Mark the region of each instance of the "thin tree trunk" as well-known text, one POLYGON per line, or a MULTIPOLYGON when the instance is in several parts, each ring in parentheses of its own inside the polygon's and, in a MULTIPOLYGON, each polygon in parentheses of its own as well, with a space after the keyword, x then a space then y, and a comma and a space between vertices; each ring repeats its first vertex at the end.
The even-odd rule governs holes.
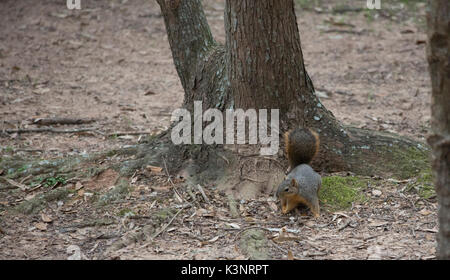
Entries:
POLYGON ((428 43, 427 52, 432 85, 432 125, 433 135, 429 137, 428 141, 433 146, 433 166, 435 178, 435 185, 439 207, 438 213, 439 225, 439 232, 437 238, 438 243, 437 250, 437 257, 441 259, 450 259, 450 2, 447 0, 432 0, 427 18, 428 26, 428 43))

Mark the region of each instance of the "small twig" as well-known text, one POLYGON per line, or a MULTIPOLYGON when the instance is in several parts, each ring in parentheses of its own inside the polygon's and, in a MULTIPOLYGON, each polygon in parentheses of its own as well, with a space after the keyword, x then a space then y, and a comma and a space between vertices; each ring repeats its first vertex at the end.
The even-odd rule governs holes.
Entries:
POLYGON ((38 185, 30 189, 27 189, 26 192, 29 193, 30 193, 42 187, 43 184, 38 184, 38 185))
POLYGON ((96 237, 90 239, 92 240, 105 239, 109 239, 121 237, 120 235, 116 234, 110 234, 102 233, 96 237))
POLYGON ((194 203, 195 203, 197 207, 201 208, 199 203, 196 198, 196 197, 192 191, 192 189, 191 184, 189 184, 186 189, 186 191, 191 198, 193 202, 194 203))
POLYGON ((349 218, 345 223, 338 228, 338 231, 341 231, 345 228, 350 225, 351 220, 349 218))
POLYGON ((271 240, 272 244, 278 249, 283 252, 283 253, 288 254, 289 250, 287 250, 283 248, 277 244, 276 243, 275 241, 271 240))
POLYGON ((265 181, 259 181, 255 179, 253 179, 249 177, 247 177, 241 176, 241 179, 250 181, 258 183, 265 183, 265 181))
POLYGON ((227 164, 228 166, 230 164, 229 160, 225 157, 226 156, 220 155, 218 153, 218 156, 224 160, 227 164))
POLYGON ((130 131, 128 132, 118 132, 108 133, 107 136, 109 137, 116 136, 133 135, 151 134, 154 132, 146 131, 130 131))
POLYGON ((368 240, 376 238, 383 235, 384 234, 376 234, 378 235, 374 235, 363 238, 363 241, 368 241, 368 240))
POLYGON ((183 206, 171 219, 164 227, 151 238, 151 240, 153 240, 162 233, 169 227, 167 226, 170 226, 174 220, 178 215, 179 214, 187 207, 185 206, 183 206))
POLYGON ((181 201, 182 202, 183 202, 183 198, 181 196, 178 192, 176 187, 172 180, 167 168, 166 161, 164 157, 163 156, 164 169, 169 181, 173 187, 175 194, 178 196, 181 201))
POLYGON ((23 152, 41 152, 41 153, 45 151, 42 149, 35 149, 17 148, 19 149, 14 149, 14 151, 23 152))
POLYGON ((360 12, 364 9, 360 8, 358 8, 346 6, 341 6, 343 7, 336 7, 332 9, 332 12, 335 13, 339 13, 356 12, 360 12))
POLYGON ((27 176, 20 181, 19 183, 22 184, 28 180, 28 179, 32 177, 32 175, 29 175, 27 176))
POLYGON ((135 215, 133 217, 133 215, 129 216, 128 218, 133 220, 134 219, 138 220, 139 219, 151 219, 155 217, 151 216, 137 215, 135 215))
POLYGON ((437 229, 421 228, 417 228, 414 230, 418 231, 427 232, 434 233, 438 233, 438 230, 437 229))
POLYGON ((332 20, 325 20, 324 22, 334 25, 339 26, 345 26, 355 28, 356 26, 352 24, 348 23, 341 22, 337 22, 331 19, 332 20))
POLYGON ((325 33, 343 33, 359 35, 363 34, 364 31, 351 30, 339 29, 327 29, 329 30, 324 30, 325 33))
POLYGON ((279 165, 280 169, 284 170, 285 168, 279 161, 273 158, 269 157, 262 157, 265 159, 273 161, 279 165))
POLYGON ((203 197, 206 203, 207 202, 209 205, 210 203, 210 202, 203 189, 198 183, 197 186, 197 187, 203 197))
MULTIPOLYGON (((297 234, 301 232, 298 230, 289 229, 285 228, 285 229, 282 230, 284 230, 289 233, 295 233, 297 234)), ((268 230, 272 232, 279 232, 279 231, 283 229, 280 228, 266 228, 266 230, 268 230)))

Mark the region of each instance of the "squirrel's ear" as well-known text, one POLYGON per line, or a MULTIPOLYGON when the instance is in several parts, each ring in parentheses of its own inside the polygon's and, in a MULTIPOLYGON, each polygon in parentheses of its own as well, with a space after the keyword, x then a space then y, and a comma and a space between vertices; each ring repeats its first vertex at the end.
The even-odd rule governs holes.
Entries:
POLYGON ((298 182, 294 179, 292 179, 291 182, 291 186, 296 187, 298 187, 298 182))

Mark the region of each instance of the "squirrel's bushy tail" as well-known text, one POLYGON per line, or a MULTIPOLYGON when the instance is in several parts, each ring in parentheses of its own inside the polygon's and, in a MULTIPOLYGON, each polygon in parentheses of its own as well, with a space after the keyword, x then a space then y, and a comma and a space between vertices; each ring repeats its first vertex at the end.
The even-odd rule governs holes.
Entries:
POLYGON ((289 161, 290 167, 292 169, 301 164, 306 164, 310 163, 319 150, 320 142, 318 134, 310 128, 295 128, 285 133, 284 137, 285 139, 285 147, 287 156, 289 161))

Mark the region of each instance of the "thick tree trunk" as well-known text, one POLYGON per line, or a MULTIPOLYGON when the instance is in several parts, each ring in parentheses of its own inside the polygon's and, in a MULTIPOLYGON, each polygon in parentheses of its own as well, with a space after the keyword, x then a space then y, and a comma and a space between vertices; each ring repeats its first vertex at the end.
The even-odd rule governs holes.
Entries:
POLYGON ((438 214, 440 226, 437 241, 438 239, 437 256, 441 259, 450 259, 450 2, 447 0, 432 0, 427 18, 428 24, 428 39, 429 39, 427 51, 432 84, 432 125, 433 135, 428 139, 433 148, 433 166, 435 177, 435 186, 437 194, 439 207, 438 214))
POLYGON ((216 43, 212 35, 203 10, 200 0, 192 0, 188 1, 178 0, 157 0, 160 6, 164 18, 175 66, 185 92, 184 107, 192 109, 194 100, 202 100, 204 108, 218 108, 222 109, 229 104, 230 100, 228 89, 226 74, 225 51, 224 47, 216 43))
POLYGON ((293 0, 270 0, 264 1, 242 0, 227 0, 225 10, 226 46, 229 78, 232 92, 236 107, 245 109, 254 108, 280 109, 280 128, 282 132, 296 126, 314 127, 321 134, 322 152, 315 164, 319 168, 329 170, 340 170, 348 168, 342 157, 342 149, 348 141, 348 136, 330 111, 326 110, 314 93, 313 85, 305 69, 299 34, 293 0))
POLYGON ((182 1, 178 0, 158 0, 163 14, 176 67, 185 91, 184 107, 192 110, 194 100, 203 100, 203 110, 209 108, 280 109, 280 133, 296 126, 305 126, 314 128, 319 132, 321 139, 320 153, 312 165, 318 169, 328 171, 352 170, 357 173, 370 175, 393 171, 395 177, 407 177, 412 174, 395 174, 399 161, 408 162, 412 166, 404 167, 400 162, 400 169, 415 170, 420 168, 415 162, 411 162, 407 156, 412 146, 415 153, 425 154, 425 150, 417 148, 417 144, 394 136, 343 127, 321 103, 314 93, 313 85, 305 69, 293 0, 270 0, 264 1, 242 0, 227 0, 225 6, 226 47, 220 46, 213 39, 199 0, 182 1))

